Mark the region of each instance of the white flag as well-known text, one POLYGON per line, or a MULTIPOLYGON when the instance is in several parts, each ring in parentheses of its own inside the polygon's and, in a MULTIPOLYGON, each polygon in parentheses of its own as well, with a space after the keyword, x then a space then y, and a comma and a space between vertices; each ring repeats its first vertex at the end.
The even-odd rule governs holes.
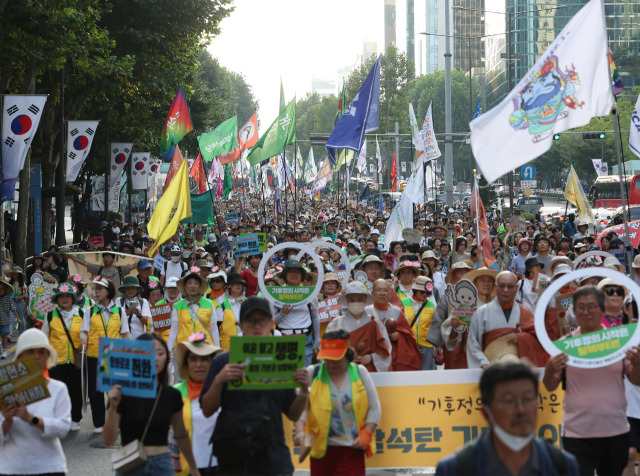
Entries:
POLYGON ((392 241, 402 241, 402 230, 405 228, 413 228, 413 203, 410 198, 406 193, 403 193, 400 199, 395 206, 388 220, 385 233, 385 249, 388 249, 392 241))
POLYGON ((378 173, 382 172, 382 159, 379 145, 378 140, 376 135, 376 157, 378 161, 378 173))
POLYGON ((408 196, 412 203, 419 204, 424 203, 424 187, 425 183, 424 166, 424 155, 419 160, 404 189, 404 193, 408 196))
POLYGON ((307 162, 305 166, 304 177, 304 181, 306 185, 308 185, 314 182, 317 176, 318 171, 317 170, 317 165, 316 165, 312 148, 310 148, 309 151, 307 162))
POLYGON ((295 179, 300 179, 303 177, 304 165, 300 151, 299 147, 297 147, 296 156, 296 162, 294 162, 294 175, 295 179))
POLYGON ((276 168, 278 180, 278 187, 281 191, 285 191, 286 177, 286 171, 283 157, 280 153, 277 157, 277 164, 276 168))
POLYGON ((406 162, 402 162, 401 165, 401 170, 402 172, 406 172, 407 168, 406 167, 406 162))
POLYGON ((409 115, 411 130, 412 142, 415 148, 416 156, 419 157, 424 153, 425 145, 423 137, 419 130, 413 107, 411 102, 409 102, 409 115))
POLYGON ((3 112, 2 143, 2 176, 4 180, 3 189, 3 198, 10 192, 9 201, 14 198, 13 192, 16 180, 23 167, 29 147, 37 130, 47 96, 34 96, 8 95, 4 97, 3 112))
POLYGON ((133 145, 132 143, 111 143, 111 165, 109 187, 109 211, 113 211, 118 212, 120 204, 120 195, 122 172, 131 152, 133 145))
POLYGON ((367 140, 365 139, 363 143, 363 145, 359 154, 358 159, 356 166, 356 167, 361 175, 366 169, 366 164, 367 144, 367 140))
POLYGON ((375 166, 374 164, 370 164, 369 167, 370 174, 371 172, 372 174, 375 170, 375 166))
POLYGON ((73 182, 77 177, 82 165, 88 156, 99 121, 68 121, 67 148, 66 181, 73 182))
POLYGON ((598 177, 602 175, 603 175, 602 170, 602 160, 600 159, 592 159, 592 161, 593 165, 598 177))
POLYGON ((554 134, 589 123, 592 117, 608 115, 614 102, 609 64, 603 0, 591 0, 570 20, 536 64, 498 106, 471 121, 471 143, 474 156, 487 181, 492 182, 513 169, 529 162, 544 153, 551 147, 554 134))
POLYGON ((148 177, 150 166, 150 152, 143 152, 141 153, 133 153, 131 163, 131 182, 132 190, 146 190, 148 186, 148 177))
POLYGON ((630 130, 629 135, 629 146, 630 150, 640 157, 640 94, 635 106, 634 111, 631 118, 630 130))
POLYGON ((434 130, 432 114, 432 108, 430 104, 425 117, 421 131, 425 149, 423 156, 427 161, 435 159, 441 156, 441 153, 436 138, 434 130))

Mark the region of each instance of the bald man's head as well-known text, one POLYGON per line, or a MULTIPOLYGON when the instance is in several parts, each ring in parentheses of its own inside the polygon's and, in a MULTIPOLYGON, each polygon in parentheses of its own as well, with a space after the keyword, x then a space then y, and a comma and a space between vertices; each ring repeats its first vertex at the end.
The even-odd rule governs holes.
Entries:
POLYGON ((496 295, 500 304, 504 307, 505 306, 512 307, 518 288, 518 280, 516 275, 509 271, 503 271, 497 275, 496 282, 496 286, 497 290, 496 295))

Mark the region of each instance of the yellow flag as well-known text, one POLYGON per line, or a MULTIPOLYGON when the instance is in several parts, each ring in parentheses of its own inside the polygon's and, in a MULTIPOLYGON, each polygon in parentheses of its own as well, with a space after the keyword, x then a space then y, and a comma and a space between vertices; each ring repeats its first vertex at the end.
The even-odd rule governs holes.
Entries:
POLYGON ((333 172, 335 173, 339 171, 342 166, 343 165, 350 162, 355 156, 355 151, 348 149, 343 149, 339 155, 339 158, 337 162, 332 171, 333 172))
POLYGON ((188 164, 187 160, 183 160, 176 174, 166 190, 159 200, 147 227, 149 236, 156 241, 148 252, 148 256, 152 257, 156 249, 163 243, 170 239, 176 232, 179 224, 182 219, 192 216, 189 186, 188 164))
POLYGON ((576 206, 578 213, 578 218, 583 221, 588 221, 595 224, 595 218, 581 184, 580 183, 576 172, 572 164, 569 174, 564 193, 564 196, 566 200, 576 206))

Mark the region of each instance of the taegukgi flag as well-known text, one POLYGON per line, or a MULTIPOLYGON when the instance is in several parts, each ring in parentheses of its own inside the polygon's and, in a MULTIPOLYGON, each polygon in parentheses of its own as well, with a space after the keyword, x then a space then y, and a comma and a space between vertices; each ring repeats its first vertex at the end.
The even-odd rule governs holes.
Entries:
POLYGON ((499 105, 471 121, 471 146, 479 167, 488 182, 492 182, 508 172, 534 159, 551 148, 554 134, 589 123, 592 117, 608 115, 614 102, 610 76, 607 40, 603 0, 591 0, 566 25, 545 53, 499 105))
POLYGON ((68 121, 67 151, 66 176, 66 181, 70 182, 75 181, 83 164, 88 156, 99 121, 68 121))

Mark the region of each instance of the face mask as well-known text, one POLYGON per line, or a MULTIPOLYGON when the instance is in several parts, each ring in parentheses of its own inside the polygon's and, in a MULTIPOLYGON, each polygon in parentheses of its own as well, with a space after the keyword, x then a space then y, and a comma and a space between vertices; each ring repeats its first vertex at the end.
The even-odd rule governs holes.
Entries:
POLYGON ((174 256, 172 255, 171 257, 171 261, 175 263, 179 262, 180 260, 180 256, 174 256))
POLYGON ((360 315, 364 312, 365 304, 360 302, 350 302, 352 303, 348 303, 347 307, 350 312, 355 316, 359 316, 360 315))
POLYGON ((488 407, 485 407, 491 423, 493 424, 492 430, 498 439, 510 449, 515 452, 519 452, 527 445, 531 442, 535 435, 534 432, 526 436, 518 436, 510 434, 497 425, 488 407))

